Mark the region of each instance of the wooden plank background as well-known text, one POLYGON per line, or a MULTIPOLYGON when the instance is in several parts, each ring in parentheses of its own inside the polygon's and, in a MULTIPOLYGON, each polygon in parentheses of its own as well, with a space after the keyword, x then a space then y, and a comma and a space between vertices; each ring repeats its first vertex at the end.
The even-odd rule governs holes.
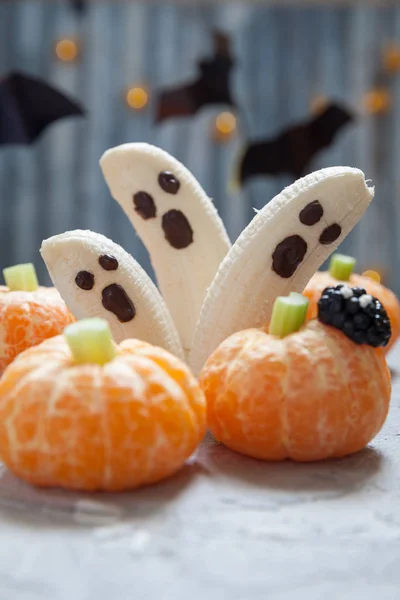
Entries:
MULTIPOLYGON (((147 255, 119 207, 110 198, 97 163, 105 148, 129 141, 145 141, 157 144, 174 154, 194 172, 215 201, 233 240, 252 217, 254 209, 262 206, 291 181, 283 177, 253 181, 242 194, 229 194, 227 183, 234 158, 246 136, 269 136, 289 123, 307 117, 312 98, 319 93, 332 97, 359 111, 364 93, 378 81, 381 51, 389 41, 400 41, 400 8, 393 5, 291 8, 250 3, 182 4, 157 3, 91 2, 83 15, 74 14, 67 2, 0 1, 0 76, 15 68, 44 78, 82 102, 88 110, 87 118, 63 120, 50 127, 33 147, 0 147, 0 268, 16 262, 34 260, 44 283, 48 280, 38 252, 42 238, 73 228, 89 228, 103 233, 123 245, 150 271, 147 255), (153 103, 145 112, 129 112, 123 101, 123 92, 131 83, 144 81, 153 89, 194 76, 196 59, 210 52, 210 32, 217 26, 231 34, 238 63, 234 76, 235 93, 246 117, 246 126, 242 123, 240 136, 230 144, 216 145, 209 136, 210 127, 219 109, 209 108, 192 119, 153 125, 153 103), (54 41, 62 37, 77 37, 81 45, 81 59, 73 64, 64 64, 54 59, 54 41)), ((400 293, 400 242, 397 229, 400 223, 400 74, 387 79, 394 107, 385 117, 359 117, 357 123, 346 130, 331 149, 322 152, 311 167, 345 164, 361 167, 376 185, 376 199, 362 222, 343 244, 343 250, 357 255, 361 268, 378 267, 386 276, 386 281, 400 293)))

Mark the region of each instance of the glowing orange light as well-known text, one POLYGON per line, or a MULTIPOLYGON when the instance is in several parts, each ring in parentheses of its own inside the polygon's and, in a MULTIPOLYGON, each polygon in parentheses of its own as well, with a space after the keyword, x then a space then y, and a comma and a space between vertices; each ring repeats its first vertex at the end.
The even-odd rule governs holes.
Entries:
POLYGON ((392 43, 384 50, 383 55, 383 65, 386 71, 390 73, 395 73, 400 71, 400 46, 394 43, 392 43))
POLYGON ((77 43, 73 40, 69 39, 63 39, 56 42, 55 52, 58 59, 64 62, 73 62, 77 57, 79 52, 77 43))
POLYGON ((362 273, 362 276, 366 277, 370 279, 379 283, 381 282, 381 278, 379 273, 373 270, 367 270, 362 273))
POLYGON ((324 95, 316 95, 311 101, 310 105, 310 109, 312 114, 317 115, 323 112, 326 107, 328 103, 328 98, 324 95))
POLYGON ((366 109, 369 114, 379 114, 384 113, 388 111, 391 105, 391 98, 390 94, 387 89, 381 88, 376 88, 366 93, 364 99, 364 105, 366 109))
POLYGON ((229 136, 233 134, 236 129, 236 117, 232 113, 228 112, 221 112, 216 118, 215 127, 218 133, 222 136, 229 136))
POLYGON ((127 92, 126 97, 126 101, 129 107, 136 110, 140 110, 146 106, 148 102, 148 93, 144 88, 135 86, 130 88, 127 92))

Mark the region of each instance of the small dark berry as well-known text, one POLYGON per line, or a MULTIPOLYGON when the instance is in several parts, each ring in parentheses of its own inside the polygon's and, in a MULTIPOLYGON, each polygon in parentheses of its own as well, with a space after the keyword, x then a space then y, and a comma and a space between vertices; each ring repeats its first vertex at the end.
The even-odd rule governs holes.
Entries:
POLYGON ((377 314, 378 315, 374 315, 373 320, 373 324, 375 328, 379 331, 386 329, 389 324, 388 320, 383 318, 382 316, 377 314))
POLYGON ((322 307, 326 307, 330 306, 331 302, 331 299, 329 295, 325 294, 323 295, 322 295, 318 302, 318 306, 322 308, 322 307))
POLYGON ((343 331, 347 336, 352 338, 355 330, 354 324, 352 319, 347 319, 344 324, 343 327, 343 331))
POLYGON ((371 303, 364 307, 362 309, 363 312, 373 318, 374 318, 377 313, 376 310, 374 302, 371 302, 371 303))
POLYGON ((372 326, 367 332, 367 336, 368 344, 374 347, 378 347, 380 346, 382 341, 381 336, 372 326))
POLYGON ((366 330, 371 324, 371 318, 366 314, 362 312, 359 312, 354 316, 353 321, 354 324, 356 329, 362 330, 366 330))
POLYGON ((357 297, 357 298, 365 294, 366 294, 366 290, 362 288, 358 287, 352 287, 353 295, 357 297))
POLYGON ((341 291, 333 291, 331 295, 331 311, 335 313, 340 313, 343 309, 344 299, 340 292, 341 291))
POLYGON ((342 330, 343 326, 345 322, 345 314, 342 312, 341 312, 334 315, 332 321, 332 326, 340 330, 342 330))
POLYGON ((355 343, 359 344, 363 344, 367 343, 367 335, 366 331, 360 330, 356 330, 353 335, 352 339, 355 343))
POLYGON ((335 289, 336 290, 341 290, 344 286, 344 284, 340 284, 336 286, 335 289))
POLYGON ((333 287, 327 287, 327 289, 326 287, 322 293, 322 295, 330 295, 334 290, 335 292, 335 288, 333 287))
POLYGON ((332 316, 330 312, 329 311, 319 310, 318 315, 318 319, 322 322, 328 325, 331 325, 332 321, 332 316))
POLYGON ((387 328, 383 331, 379 332, 382 338, 388 341, 389 341, 392 335, 391 327, 389 326, 390 327, 385 327, 387 328))
POLYGON ((360 307, 358 298, 353 296, 353 297, 347 300, 346 303, 346 311, 350 314, 355 314, 359 311, 360 307))

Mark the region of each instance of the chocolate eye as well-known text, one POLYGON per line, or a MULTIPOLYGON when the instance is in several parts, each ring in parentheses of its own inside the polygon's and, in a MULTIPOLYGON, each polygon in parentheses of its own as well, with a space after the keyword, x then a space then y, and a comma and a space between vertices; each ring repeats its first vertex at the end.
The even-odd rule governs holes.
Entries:
POLYGON ((307 226, 312 226, 319 222, 323 215, 323 208, 319 201, 315 200, 307 205, 303 208, 299 215, 299 219, 301 223, 307 226))
POLYGON ((180 249, 187 248, 193 241, 193 231, 189 222, 185 215, 181 211, 173 209, 164 214, 162 218, 162 226, 166 239, 173 248, 180 249))
POLYGON ((110 255, 103 255, 99 257, 99 263, 102 268, 107 271, 112 271, 117 270, 119 265, 118 260, 114 257, 110 255))
POLYGON ((107 310, 111 312, 117 317, 119 321, 124 323, 132 320, 136 314, 136 310, 133 303, 122 286, 116 284, 112 284, 103 289, 102 294, 102 303, 104 307, 107 310))
POLYGON ((180 185, 179 181, 174 174, 169 171, 164 171, 159 174, 158 178, 158 182, 161 188, 167 193, 171 194, 175 194, 179 191, 180 185))
POLYGON ((342 230, 340 224, 334 223, 323 230, 320 236, 319 241, 321 244, 326 245, 330 244, 337 240, 341 234, 342 230))
POLYGON ((87 291, 92 289, 94 287, 95 279, 94 275, 91 273, 87 271, 79 271, 75 278, 75 282, 77 286, 83 290, 87 291))
POLYGON ((138 191, 133 197, 133 202, 135 207, 135 211, 144 219, 147 220, 156 217, 156 206, 153 197, 145 191, 138 191))
POLYGON ((272 256, 272 268, 281 278, 290 278, 303 260, 307 250, 307 243, 300 235, 293 235, 286 238, 277 245, 272 256))

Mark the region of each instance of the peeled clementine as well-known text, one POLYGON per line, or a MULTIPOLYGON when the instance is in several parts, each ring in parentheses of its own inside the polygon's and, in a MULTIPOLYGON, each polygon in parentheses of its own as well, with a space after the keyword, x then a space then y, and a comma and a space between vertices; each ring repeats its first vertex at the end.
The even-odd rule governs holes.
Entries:
POLYGON ((83 490, 124 490, 159 481, 179 470, 204 436, 206 420, 205 399, 197 381, 184 364, 166 351, 136 340, 126 340, 116 347, 116 356, 104 365, 75 363, 64 336, 58 336, 22 353, 5 371, 0 383, 0 457, 13 472, 30 483, 40 486, 55 486, 83 490))
POLYGON ((226 339, 210 357, 201 374, 200 381, 207 400, 209 428, 217 439, 233 450, 260 459, 275 461, 291 458, 296 461, 312 461, 334 457, 341 457, 361 450, 378 432, 384 423, 388 410, 391 391, 390 375, 382 350, 365 345, 356 345, 339 331, 315 320, 308 323, 302 329, 281 339, 255 329, 239 332, 226 339))
POLYGON ((0 286, 0 373, 6 368, 20 352, 62 332, 66 325, 73 322, 74 318, 67 308, 56 288, 39 287, 34 291, 11 291, 5 286, 0 286))

